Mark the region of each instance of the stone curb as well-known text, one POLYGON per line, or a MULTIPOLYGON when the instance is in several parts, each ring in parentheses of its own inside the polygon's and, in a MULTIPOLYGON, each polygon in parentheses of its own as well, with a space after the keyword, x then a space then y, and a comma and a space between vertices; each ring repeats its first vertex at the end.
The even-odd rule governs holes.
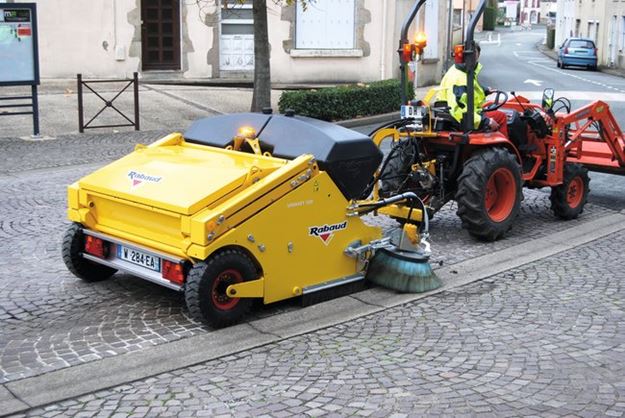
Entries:
POLYGON ((625 229, 625 214, 619 213, 605 216, 582 225, 571 228, 548 237, 529 241, 506 249, 449 266, 436 269, 437 275, 443 280, 444 286, 437 290, 422 294, 400 294, 380 288, 375 288, 294 311, 161 345, 138 352, 126 354, 52 372, 42 375, 10 382, 0 386, 0 414, 4 415, 20 412, 159 374, 202 363, 343 323, 465 285, 517 267, 578 247, 616 232, 625 229))
POLYGON ((535 44, 536 49, 544 55, 551 59, 555 61, 557 61, 557 58, 552 55, 556 53, 554 52, 549 52, 549 50, 545 48, 542 47, 542 43, 540 42, 539 42, 535 44))

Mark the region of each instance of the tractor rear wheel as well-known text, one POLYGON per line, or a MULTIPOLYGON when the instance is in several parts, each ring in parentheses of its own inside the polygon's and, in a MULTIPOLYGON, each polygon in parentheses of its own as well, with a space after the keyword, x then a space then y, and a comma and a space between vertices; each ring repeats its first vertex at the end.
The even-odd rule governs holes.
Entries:
POLYGON ((230 249, 211 256, 207 261, 198 263, 192 267, 188 274, 185 289, 185 298, 187 306, 192 317, 199 322, 203 322, 215 328, 219 328, 231 325, 239 321, 250 309, 252 302, 251 298, 232 298, 226 294, 226 289, 232 284, 253 280, 258 276, 256 267, 247 255, 240 250, 230 249))
POLYGON ((502 237, 511 227, 520 210, 520 204, 523 198, 520 166, 512 153, 502 148, 490 148, 476 153, 465 162, 462 172, 458 179, 458 187, 455 200, 458 204, 457 214, 461 219, 463 228, 467 229, 472 236, 485 241, 494 241, 502 237))
POLYGON ((104 280, 115 274, 117 270, 103 265, 98 264, 86 259, 82 255, 85 243, 84 233, 80 224, 72 223, 65 233, 62 244, 62 257, 65 264, 69 271, 79 278, 87 282, 95 282, 104 280))
POLYGON ((577 218, 583 211, 584 205, 586 204, 589 191, 589 181, 588 170, 584 167, 578 164, 566 164, 564 170, 563 184, 552 188, 550 197, 551 203, 551 208, 556 216, 562 219, 569 220, 577 218))

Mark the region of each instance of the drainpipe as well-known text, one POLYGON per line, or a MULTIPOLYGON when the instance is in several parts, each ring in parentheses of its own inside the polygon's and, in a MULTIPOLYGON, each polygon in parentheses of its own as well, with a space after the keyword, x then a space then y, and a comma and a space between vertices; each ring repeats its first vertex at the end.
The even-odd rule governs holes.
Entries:
POLYGON ((465 34, 466 10, 466 0, 463 0, 462 13, 462 22, 461 35, 462 33, 461 41, 464 45, 465 39, 465 34))
POLYGON ((117 45, 117 17, 116 0, 113 0, 112 4, 113 14, 113 50, 114 54, 116 53, 117 45))
POLYGON ((388 4, 388 0, 383 0, 383 6, 382 4, 383 9, 382 14, 383 14, 382 29, 382 45, 381 49, 380 70, 380 80, 384 80, 385 76, 386 47, 386 40, 387 22, 388 12, 387 8, 388 4))
POLYGON ((453 14, 453 0, 449 0, 448 9, 447 33, 446 48, 446 52, 447 56, 445 62, 445 72, 451 67, 451 62, 452 40, 453 22, 452 18, 453 14))

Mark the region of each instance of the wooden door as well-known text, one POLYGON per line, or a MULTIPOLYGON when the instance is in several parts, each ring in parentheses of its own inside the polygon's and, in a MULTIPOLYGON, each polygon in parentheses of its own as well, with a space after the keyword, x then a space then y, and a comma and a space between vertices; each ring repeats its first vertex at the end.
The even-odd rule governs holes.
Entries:
POLYGON ((142 66, 144 70, 180 70, 180 7, 179 0, 142 0, 141 4, 142 20, 142 66))

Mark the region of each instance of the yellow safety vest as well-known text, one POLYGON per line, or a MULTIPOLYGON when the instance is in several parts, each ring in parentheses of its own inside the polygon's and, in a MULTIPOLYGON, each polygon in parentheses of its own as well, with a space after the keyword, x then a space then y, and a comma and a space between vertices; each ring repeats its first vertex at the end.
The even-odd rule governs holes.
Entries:
MULTIPOLYGON (((442 101, 446 101, 450 108, 451 116, 461 124, 463 116, 467 111, 467 73, 454 64, 447 72, 442 79, 437 100, 442 101)), ((482 69, 482 65, 478 63, 475 70, 474 87, 474 129, 478 128, 482 120, 482 107, 486 98, 485 92, 478 82, 478 76, 482 69)))

